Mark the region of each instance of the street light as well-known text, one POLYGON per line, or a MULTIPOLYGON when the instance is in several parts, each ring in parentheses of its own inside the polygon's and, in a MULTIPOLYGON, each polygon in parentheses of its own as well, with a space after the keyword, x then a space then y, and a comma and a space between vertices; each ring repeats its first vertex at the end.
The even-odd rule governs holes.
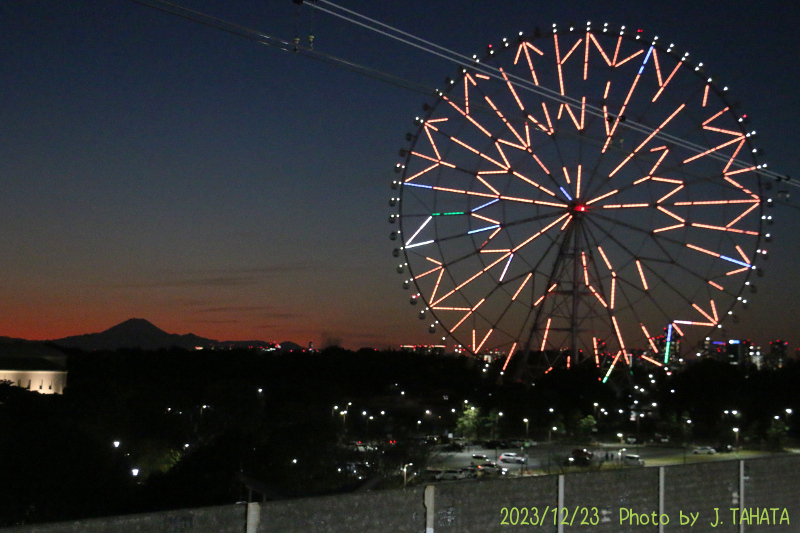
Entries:
POLYGON ((739 430, 739 428, 734 426, 733 431, 735 435, 735 446, 739 447, 738 446, 739 430))
POLYGON ((526 439, 528 438, 529 432, 529 420, 526 418, 524 418, 523 421, 525 423, 526 429, 526 439))
POLYGON ((548 442, 552 442, 552 433, 553 431, 557 431, 557 427, 555 426, 554 426, 549 430, 548 431, 548 442))
POLYGON ((403 466, 403 477, 404 481, 403 486, 405 489, 407 482, 407 467, 413 465, 413 463, 408 463, 403 466))

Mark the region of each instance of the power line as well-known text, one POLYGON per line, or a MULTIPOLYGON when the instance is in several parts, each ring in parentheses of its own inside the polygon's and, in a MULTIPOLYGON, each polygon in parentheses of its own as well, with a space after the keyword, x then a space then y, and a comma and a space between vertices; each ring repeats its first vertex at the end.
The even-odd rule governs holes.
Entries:
POLYGON ((212 28, 216 29, 285 51, 289 51, 313 59, 406 89, 429 96, 435 96, 435 90, 424 85, 329 54, 318 51, 310 47, 278 37, 215 17, 202 12, 190 9, 174 3, 161 0, 128 0, 134 3, 212 28))
MULTIPOLYGON (((314 0, 315 8, 331 15, 442 58, 457 65, 472 64, 471 68, 495 79, 506 81, 499 69, 479 62, 476 57, 469 57, 398 29, 386 24, 338 5, 328 0, 314 0), (319 4, 324 4, 329 7, 323 7, 319 4)), ((552 90, 533 84, 529 81, 506 73, 511 84, 559 103, 581 106, 582 102, 552 90)), ((661 131, 656 136, 695 153, 705 152, 707 148, 661 131)), ((794 181, 783 175, 765 168, 760 168, 755 171, 762 176, 770 177, 778 181, 783 181, 795 187, 800 187, 800 183, 794 181)), ((626 121, 626 127, 648 135, 654 132, 652 128, 632 121, 626 121)), ((605 117, 602 110, 586 103, 586 111, 598 117, 605 117)), ((720 154, 710 153, 707 156, 724 162, 730 159, 720 154)), ((738 161, 734 161, 735 165, 744 169, 748 164, 738 161)))

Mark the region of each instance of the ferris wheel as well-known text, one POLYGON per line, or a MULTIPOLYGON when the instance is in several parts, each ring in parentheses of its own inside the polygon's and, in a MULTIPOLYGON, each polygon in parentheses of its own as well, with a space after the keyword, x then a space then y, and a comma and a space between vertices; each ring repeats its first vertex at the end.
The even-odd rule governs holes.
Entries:
POLYGON ((519 376, 532 363, 543 371, 582 364, 597 365, 607 379, 613 369, 638 364, 666 366, 676 354, 676 338, 691 345, 722 328, 724 319, 736 320, 737 306, 746 306, 751 276, 762 274, 756 262, 763 259, 761 172, 747 117, 727 96, 727 89, 672 45, 638 31, 588 24, 584 27, 554 28, 504 40, 462 67, 415 122, 417 131, 408 134, 390 204, 398 209, 389 218, 397 227, 391 234, 410 300, 432 333, 441 333, 470 353, 505 356, 504 370, 519 376))

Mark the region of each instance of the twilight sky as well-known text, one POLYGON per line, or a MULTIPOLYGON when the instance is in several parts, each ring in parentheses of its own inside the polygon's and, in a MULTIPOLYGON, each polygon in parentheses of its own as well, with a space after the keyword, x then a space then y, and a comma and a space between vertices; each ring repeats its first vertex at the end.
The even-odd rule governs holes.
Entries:
MULTIPOLYGON (((435 342, 408 302, 391 250, 388 200, 398 154, 426 96, 159 12, 127 0, 12 0, 0 4, 0 282, 0 336, 46 339, 100 331, 131 317, 146 318, 164 330, 221 339, 339 343, 349 348, 435 342)), ((665 2, 564 0, 559 2, 410 0, 403 2, 340 0, 339 4, 464 54, 480 53, 487 44, 536 26, 605 21, 640 28, 689 52, 724 83, 752 119, 771 170, 799 177, 800 35, 796 27, 799 11, 782 0, 716 2, 687 0, 665 2)), ((181 4, 286 39, 314 33, 316 49, 435 88, 456 66, 305 6, 299 10, 290 0, 239 1, 182 0, 181 4)), ((726 327, 730 334, 763 344, 780 336, 800 347, 800 240, 800 189, 789 187, 792 197, 773 209, 771 256, 739 324, 726 327)))

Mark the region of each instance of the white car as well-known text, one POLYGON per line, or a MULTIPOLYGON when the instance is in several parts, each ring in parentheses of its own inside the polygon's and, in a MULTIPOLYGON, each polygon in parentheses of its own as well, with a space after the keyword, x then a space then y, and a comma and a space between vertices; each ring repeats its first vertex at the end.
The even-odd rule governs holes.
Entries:
POLYGON ((628 466, 644 466, 645 464, 644 460, 641 459, 639 455, 633 454, 628 454, 622 457, 622 464, 628 466))
POLYGON ((453 469, 447 469, 442 472, 438 473, 435 477, 436 480, 459 480, 465 478, 465 474, 461 470, 453 469))
POLYGON ((512 463, 521 464, 525 463, 525 458, 517 454, 512 452, 500 454, 499 461, 505 463, 512 463))
POLYGON ((694 449, 692 453, 695 454, 715 454, 716 450, 712 447, 708 446, 702 446, 694 449))

